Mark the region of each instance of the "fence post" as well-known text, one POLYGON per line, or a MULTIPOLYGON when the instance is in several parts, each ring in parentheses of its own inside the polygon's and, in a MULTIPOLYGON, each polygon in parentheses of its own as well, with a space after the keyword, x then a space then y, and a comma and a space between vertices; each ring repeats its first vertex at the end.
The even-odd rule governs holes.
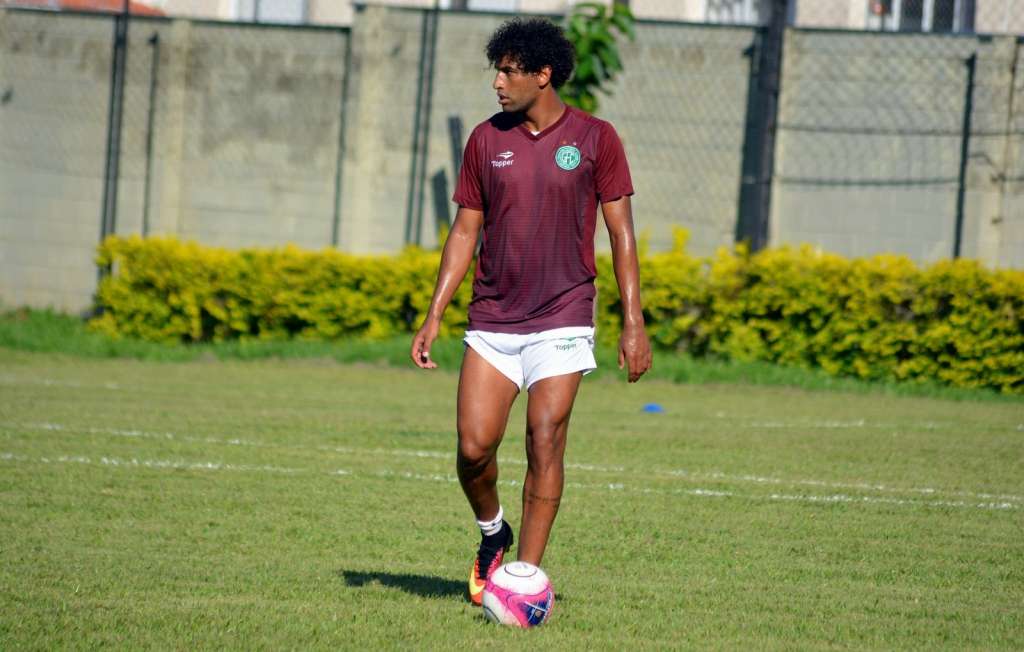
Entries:
POLYGON ((343 64, 339 118, 339 133, 335 172, 334 197, 331 237, 331 246, 338 247, 340 240, 342 190, 343 188, 343 167, 346 151, 346 141, 345 134, 348 111, 350 80, 352 72, 353 40, 353 34, 350 27, 345 33, 344 66, 343 64))
POLYGON ((958 259, 961 255, 967 170, 972 123, 974 82, 977 57, 977 53, 973 53, 965 61, 967 69, 963 116, 961 134, 961 144, 956 211, 954 239, 952 257, 958 259))
MULTIPOLYGON (((127 58, 129 10, 129 0, 124 0, 122 12, 114 17, 114 35, 111 74, 111 84, 108 117, 108 126, 104 191, 102 207, 100 242, 116 231, 116 221, 120 150, 123 110, 124 86, 127 58)), ((100 276, 104 275, 105 270, 100 269, 100 276)))
POLYGON ((159 84, 158 80, 160 56, 160 38, 158 32, 154 32, 148 42, 152 49, 152 53, 146 140, 146 164, 144 182, 142 236, 146 237, 149 232, 149 223, 153 151, 154 122, 156 107, 156 97, 159 84))
POLYGON ((767 27, 758 30, 754 46, 749 52, 752 58, 745 130, 738 215, 735 236, 737 241, 747 241, 754 252, 768 245, 771 197, 778 104, 781 85, 781 67, 786 21, 789 14, 789 0, 770 0, 771 10, 767 27))
POLYGON ((414 115, 412 157, 410 168, 404 243, 420 245, 422 236, 422 217, 427 158, 429 145, 431 110, 436 58, 436 51, 438 35, 439 9, 436 4, 433 8, 423 10, 417 92, 417 101, 414 115))

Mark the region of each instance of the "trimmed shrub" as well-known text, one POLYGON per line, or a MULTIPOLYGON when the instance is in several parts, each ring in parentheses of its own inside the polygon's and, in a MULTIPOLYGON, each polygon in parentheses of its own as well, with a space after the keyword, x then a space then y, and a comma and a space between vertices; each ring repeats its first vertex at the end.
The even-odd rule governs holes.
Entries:
MULTIPOLYGON (((640 256, 642 293, 649 334, 656 347, 703 356, 778 362, 867 379, 934 379, 954 386, 994 388, 1004 392, 1024 392, 1024 271, 986 269, 973 260, 946 261, 922 268, 905 257, 890 255, 850 260, 809 247, 768 249, 752 255, 741 247, 704 259, 685 254, 685 232, 679 231, 673 251, 640 256)), ((100 313, 91 326, 107 334, 165 342, 220 341, 230 339, 336 339, 348 337, 376 339, 415 331, 428 308, 441 253, 410 248, 395 256, 354 256, 331 249, 313 253, 293 247, 231 251, 163 238, 111 237, 99 247, 98 263, 113 270, 101 283, 96 297, 100 313)), ((614 343, 620 331, 621 308, 610 256, 598 257, 598 331, 601 342, 614 343)), ((458 334, 465 326, 471 291, 471 272, 446 311, 442 334, 458 334)))

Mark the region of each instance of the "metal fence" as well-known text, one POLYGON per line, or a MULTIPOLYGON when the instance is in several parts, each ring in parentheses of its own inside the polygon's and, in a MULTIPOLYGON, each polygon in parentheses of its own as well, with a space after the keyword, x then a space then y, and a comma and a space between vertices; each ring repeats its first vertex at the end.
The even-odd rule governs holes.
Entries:
POLYGON ((910 39, 876 38, 824 32, 793 32, 787 40, 775 168, 777 236, 787 240, 812 241, 828 249, 861 255, 881 251, 905 252, 923 261, 965 254, 998 262, 1000 256, 984 248, 990 223, 1024 216, 1011 202, 1020 197, 1020 159, 1013 151, 1020 139, 1021 99, 1014 77, 1020 55, 1012 40, 992 41, 921 36, 910 39))
MULTIPOLYGON (((311 249, 333 244, 355 251, 392 251, 408 242, 433 245, 438 227, 448 220, 459 150, 471 127, 496 109, 482 45, 507 13, 366 9, 352 29, 133 18, 128 22, 124 66, 117 77, 118 17, 95 14, 0 10, 0 249, 0 297, 16 302, 77 306, 93 292, 92 251, 101 233, 168 233, 223 246, 298 244, 311 249)), ((654 249, 670 247, 674 225, 689 228, 693 252, 704 254, 737 240, 810 243, 853 256, 892 250, 930 261, 959 253, 999 265, 1024 265, 1024 73, 1021 69, 1022 38, 939 33, 941 7, 973 8, 973 28, 1002 15, 1008 30, 1023 12, 1005 12, 1005 0, 931 4, 917 34, 867 28, 849 17, 843 26, 834 17, 862 3, 798 0, 766 25, 774 0, 757 3, 630 0, 639 17, 665 14, 665 20, 640 20, 636 42, 622 44, 626 72, 602 101, 600 115, 614 123, 626 144, 637 188, 636 219, 654 249), (666 14, 689 6, 695 13, 679 23, 666 14)), ((879 10, 903 17, 906 6, 895 0, 879 10)), ((953 22, 962 33, 971 21, 953 22)))

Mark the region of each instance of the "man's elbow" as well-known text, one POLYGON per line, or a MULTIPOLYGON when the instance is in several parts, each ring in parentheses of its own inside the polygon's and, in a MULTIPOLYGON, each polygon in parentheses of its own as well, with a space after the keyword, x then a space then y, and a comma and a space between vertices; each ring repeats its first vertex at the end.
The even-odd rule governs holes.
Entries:
POLYGON ((633 245, 633 240, 630 233, 624 230, 625 231, 609 231, 609 239, 611 247, 614 251, 627 251, 634 248, 633 245))

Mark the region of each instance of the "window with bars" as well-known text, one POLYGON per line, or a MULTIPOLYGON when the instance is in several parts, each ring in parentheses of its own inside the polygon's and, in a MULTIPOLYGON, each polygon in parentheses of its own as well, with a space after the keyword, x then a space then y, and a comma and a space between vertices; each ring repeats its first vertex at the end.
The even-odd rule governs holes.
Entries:
POLYGON ((764 0, 706 0, 705 11, 705 18, 708 22, 734 24, 760 24, 767 15, 764 0))
POLYGON ((974 28, 975 0, 872 0, 870 7, 875 26, 883 30, 907 32, 930 32, 941 33, 972 32, 974 28))

